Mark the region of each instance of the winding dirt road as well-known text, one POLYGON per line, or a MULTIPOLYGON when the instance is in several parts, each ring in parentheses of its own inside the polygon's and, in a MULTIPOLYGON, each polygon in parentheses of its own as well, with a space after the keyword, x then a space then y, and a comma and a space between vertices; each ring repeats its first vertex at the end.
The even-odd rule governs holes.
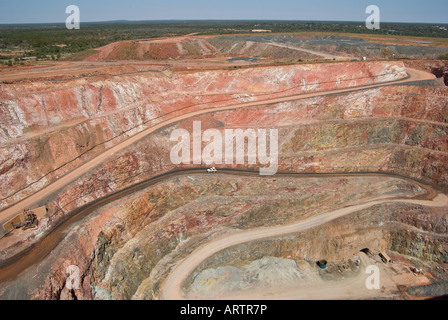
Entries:
POLYGON ((269 45, 285 48, 298 51, 309 53, 318 56, 323 57, 321 58, 326 59, 333 60, 331 59, 340 60, 350 60, 351 58, 349 57, 339 56, 321 52, 313 50, 303 48, 292 45, 283 44, 275 42, 268 42, 269 45))
MULTIPOLYGON (((206 259, 216 253, 227 248, 240 244, 252 241, 282 236, 289 234, 302 232, 309 229, 314 228, 339 218, 370 207, 388 202, 402 202, 434 207, 441 207, 448 206, 448 198, 445 194, 439 193, 434 199, 430 200, 404 199, 389 199, 385 197, 377 198, 362 204, 346 207, 317 215, 301 221, 285 225, 270 227, 264 227, 243 231, 230 235, 225 235, 217 238, 201 246, 194 251, 174 268, 169 275, 162 287, 160 298, 164 300, 181 300, 187 298, 183 296, 183 285, 188 276, 206 259)), ((226 299, 265 299, 269 296, 269 299, 285 299, 297 298, 304 293, 292 287, 288 291, 281 287, 280 289, 255 291, 249 294, 233 296, 226 296, 226 299)), ((337 290, 350 291, 351 287, 355 291, 359 289, 360 285, 359 281, 352 281, 341 287, 337 286, 337 290)), ((315 287, 321 299, 326 299, 325 294, 332 295, 321 288, 315 287)))
MULTIPOLYGON (((189 168, 169 172, 158 175, 124 189, 98 199, 73 211, 55 226, 44 234, 41 239, 9 258, 0 261, 0 284, 15 279, 23 272, 34 265, 41 262, 63 239, 69 231, 72 226, 100 207, 106 204, 136 192, 147 188, 165 180, 178 176, 198 174, 205 174, 205 168, 189 168)), ((434 199, 438 193, 433 188, 426 184, 411 178, 389 173, 369 172, 360 173, 356 172, 328 173, 279 172, 274 177, 279 178, 285 177, 308 178, 376 177, 385 177, 401 179, 417 185, 426 191, 426 193, 415 198, 417 200, 434 199)), ((243 169, 219 168, 218 175, 223 175, 254 176, 262 178, 268 178, 271 176, 260 176, 258 171, 243 169)))

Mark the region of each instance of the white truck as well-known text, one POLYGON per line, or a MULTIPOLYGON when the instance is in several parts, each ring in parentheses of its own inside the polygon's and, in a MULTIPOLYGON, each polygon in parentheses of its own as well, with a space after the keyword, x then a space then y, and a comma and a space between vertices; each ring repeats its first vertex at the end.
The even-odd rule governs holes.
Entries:
POLYGON ((387 263, 392 263, 392 261, 390 257, 384 252, 380 252, 379 255, 382 261, 382 262, 387 263))
POLYGON ((213 168, 208 168, 207 171, 207 173, 216 173, 217 171, 215 167, 211 167, 213 168))

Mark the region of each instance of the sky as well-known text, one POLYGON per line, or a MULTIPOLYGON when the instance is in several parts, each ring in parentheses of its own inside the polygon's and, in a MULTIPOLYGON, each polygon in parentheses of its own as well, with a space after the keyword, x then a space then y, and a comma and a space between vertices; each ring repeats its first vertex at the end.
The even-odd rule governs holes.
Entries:
POLYGON ((365 21, 369 14, 365 13, 368 5, 377 5, 380 10, 380 22, 389 22, 442 23, 448 24, 448 0, 292 0, 183 0, 40 0, 0 0, 0 24, 19 23, 64 23, 69 15, 65 13, 67 5, 75 5, 79 6, 81 22, 121 20, 246 20, 312 20, 335 21, 365 21))

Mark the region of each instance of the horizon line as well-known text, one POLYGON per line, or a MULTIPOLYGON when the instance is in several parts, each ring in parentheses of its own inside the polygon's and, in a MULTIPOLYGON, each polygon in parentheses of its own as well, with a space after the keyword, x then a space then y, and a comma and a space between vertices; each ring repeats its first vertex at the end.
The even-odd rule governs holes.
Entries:
MULTIPOLYGON (((279 19, 159 19, 137 20, 118 19, 114 20, 107 20, 89 21, 81 22, 81 24, 90 24, 113 23, 131 23, 154 22, 196 22, 200 21, 204 22, 223 21, 237 21, 252 22, 250 21, 259 22, 325 22, 348 23, 365 23, 365 21, 347 20, 301 20, 279 19)), ((19 25, 51 25, 60 24, 65 25, 65 21, 61 22, 20 22, 0 23, 0 26, 19 25)), ((387 21, 383 21, 380 23, 413 24, 419 24, 438 25, 436 24, 448 25, 448 22, 421 22, 387 21)))

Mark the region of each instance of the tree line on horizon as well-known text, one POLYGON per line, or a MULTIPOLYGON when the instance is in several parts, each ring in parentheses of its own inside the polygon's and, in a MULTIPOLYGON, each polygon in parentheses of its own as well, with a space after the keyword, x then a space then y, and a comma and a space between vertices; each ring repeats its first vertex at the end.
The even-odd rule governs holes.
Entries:
POLYGON ((4 54, 0 59, 14 61, 18 52, 22 52, 19 58, 34 57, 38 60, 59 59, 65 55, 79 52, 100 47, 113 42, 125 40, 180 36, 192 33, 197 33, 201 35, 220 34, 235 34, 249 32, 253 29, 262 29, 269 30, 274 33, 311 32, 328 32, 410 36, 448 38, 448 25, 432 24, 390 23, 382 23, 380 30, 368 30, 362 22, 276 21, 227 21, 157 21, 125 22, 82 23, 79 30, 69 30, 62 24, 0 25, 0 51, 4 54))

